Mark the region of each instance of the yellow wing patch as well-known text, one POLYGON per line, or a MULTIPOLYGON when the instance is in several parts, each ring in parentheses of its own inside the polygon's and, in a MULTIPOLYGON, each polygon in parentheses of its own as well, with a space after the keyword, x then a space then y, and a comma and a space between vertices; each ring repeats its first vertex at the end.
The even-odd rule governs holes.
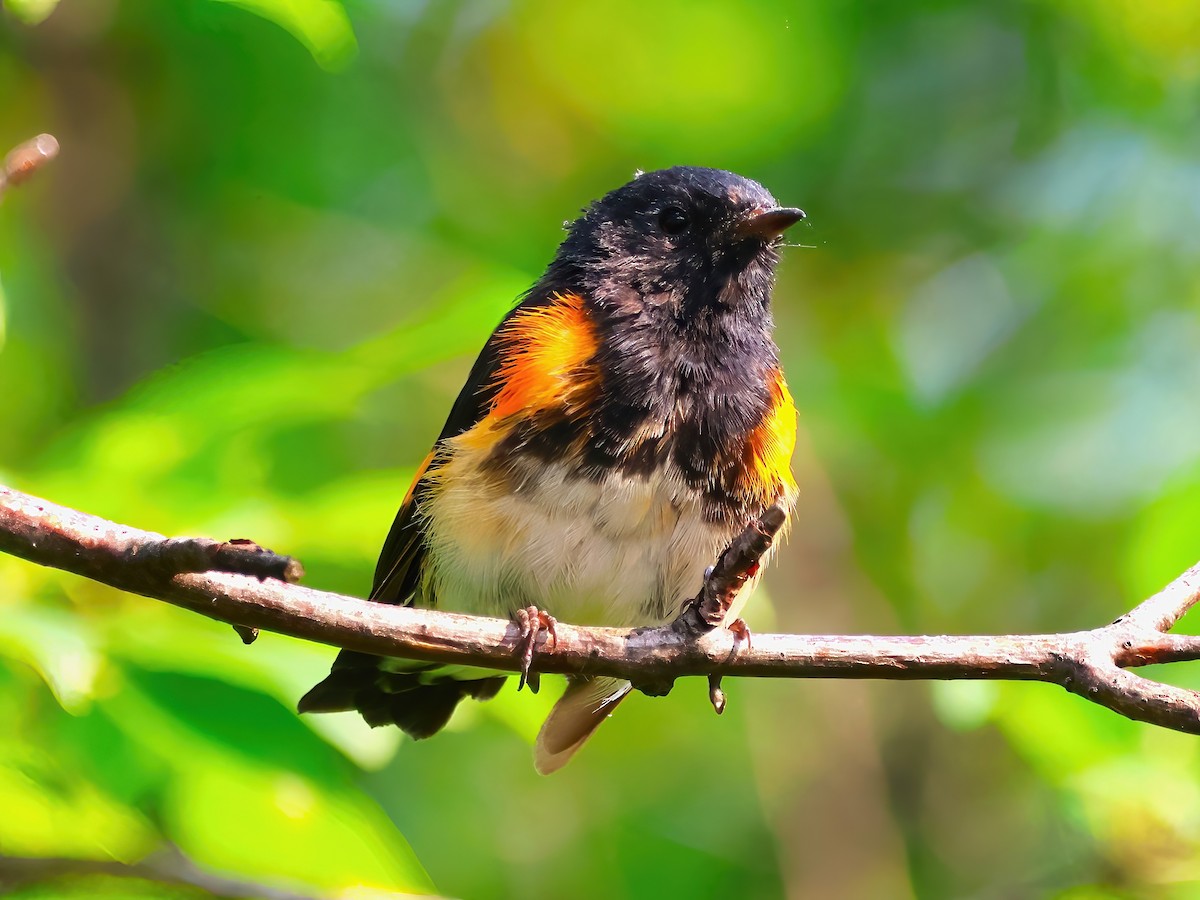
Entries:
POLYGON ((412 499, 418 485, 429 469, 434 460, 437 451, 435 449, 428 454, 420 465, 403 499, 401 506, 407 506, 412 499))
POLYGON ((773 404, 763 421, 751 434, 746 447, 746 471, 752 492, 759 494, 759 498, 764 505, 771 503, 781 495, 791 497, 797 492, 797 486, 791 471, 791 458, 796 444, 797 411, 792 397, 781 372, 776 371, 772 386, 773 404))

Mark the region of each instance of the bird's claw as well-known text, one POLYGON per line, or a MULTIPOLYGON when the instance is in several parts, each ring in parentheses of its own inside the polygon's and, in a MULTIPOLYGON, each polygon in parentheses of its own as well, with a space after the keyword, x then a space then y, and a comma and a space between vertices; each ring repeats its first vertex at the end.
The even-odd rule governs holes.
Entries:
POLYGON ((547 632, 549 643, 556 644, 557 640, 556 627, 557 623, 554 617, 532 605, 515 611, 515 618, 521 632, 516 649, 521 659, 520 679, 518 686, 518 692, 528 684, 532 692, 537 693, 540 683, 540 674, 529 672, 536 651, 538 638, 542 632, 547 632))
POLYGON ((731 656, 735 656, 742 649, 743 645, 747 650, 751 649, 752 633, 749 627, 743 619, 739 618, 732 622, 727 626, 728 630, 733 634, 735 639, 731 656))
MULTIPOLYGON (((734 644, 730 656, 731 660, 744 647, 749 650, 751 644, 751 633, 750 629, 743 619, 739 618, 728 624, 727 629, 734 634, 734 644)), ((709 689, 709 700, 718 716, 723 713, 727 704, 727 697, 721 686, 722 676, 711 673, 708 677, 709 689)))

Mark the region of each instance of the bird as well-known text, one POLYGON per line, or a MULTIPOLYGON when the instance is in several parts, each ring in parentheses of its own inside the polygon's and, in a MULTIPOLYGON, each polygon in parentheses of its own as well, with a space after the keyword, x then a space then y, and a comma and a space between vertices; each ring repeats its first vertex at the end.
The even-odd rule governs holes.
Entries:
MULTIPOLYGON (((759 183, 727 171, 690 165, 645 172, 588 205, 571 224, 546 271, 496 326, 471 369, 440 434, 409 487, 384 543, 374 575, 370 600, 514 619, 523 627, 525 662, 521 684, 539 685, 528 664, 539 631, 553 631, 556 622, 623 627, 663 625, 700 589, 707 569, 734 536, 771 504, 792 511, 799 492, 790 468, 798 418, 774 342, 771 297, 785 231, 806 217, 799 208, 783 207, 759 183)), ((507 680, 507 672, 402 660, 343 649, 326 678, 300 699, 299 712, 358 711, 370 726, 395 725, 416 740, 441 731, 462 699, 490 700, 507 680)), ((545 775, 562 767, 631 691, 631 682, 609 677, 573 677, 539 731, 534 750, 535 769, 545 775)), ((724 622, 732 625, 755 584, 747 583, 724 622)))

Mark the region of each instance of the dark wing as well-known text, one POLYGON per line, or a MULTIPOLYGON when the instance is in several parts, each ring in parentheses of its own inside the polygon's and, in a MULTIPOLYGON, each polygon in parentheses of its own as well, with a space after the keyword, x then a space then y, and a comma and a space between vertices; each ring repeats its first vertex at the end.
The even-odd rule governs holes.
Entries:
POLYGON ((497 376, 502 363, 502 336, 505 325, 516 315, 551 303, 553 294, 541 291, 527 296, 507 314, 491 335, 474 364, 463 387, 431 452, 418 472, 385 540, 376 568, 370 599, 391 603, 408 603, 420 577, 421 564, 426 550, 421 521, 417 513, 420 496, 429 487, 424 478, 427 469, 445 442, 466 432, 483 420, 500 390, 497 376))
MULTIPOLYGON (((414 664, 412 673, 391 673, 380 670, 381 657, 357 651, 341 650, 328 677, 311 689, 298 703, 299 712, 328 712, 358 709, 372 726, 395 723, 414 737, 426 737, 441 728, 462 696, 491 696, 503 682, 504 678, 458 684, 424 684, 421 670, 437 667, 414 664)), ((426 471, 444 442, 469 430, 484 418, 497 392, 496 375, 500 365, 499 333, 505 322, 526 304, 519 305, 507 315, 480 352, 431 452, 417 474, 385 540, 375 573, 370 599, 395 604, 409 604, 420 577, 422 564, 427 550, 422 519, 417 515, 419 499, 427 488, 426 471)))
POLYGON ((424 479, 427 469, 445 442, 471 429, 483 419, 496 392, 495 377, 500 361, 496 337, 494 333, 477 358, 437 440, 418 472, 384 542, 375 572, 370 599, 395 604, 408 604, 416 587, 426 549, 421 519, 417 514, 419 500, 428 486, 424 479))

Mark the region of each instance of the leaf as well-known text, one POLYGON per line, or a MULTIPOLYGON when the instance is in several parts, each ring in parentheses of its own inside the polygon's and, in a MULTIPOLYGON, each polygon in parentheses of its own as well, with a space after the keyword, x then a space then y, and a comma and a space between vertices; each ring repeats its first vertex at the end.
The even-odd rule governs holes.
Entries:
POLYGON ((396 835, 379 809, 360 797, 323 791, 309 781, 290 772, 230 763, 202 767, 193 777, 176 779, 165 812, 170 826, 189 855, 215 868, 266 878, 274 876, 332 889, 369 888, 428 893, 433 887, 403 840, 396 835))
POLYGON ((408 844, 378 807, 353 786, 352 769, 281 704, 263 695, 210 678, 164 672, 144 673, 130 669, 127 681, 113 697, 97 702, 129 736, 171 769, 161 791, 162 816, 167 836, 200 865, 263 879, 335 889, 366 888, 427 893, 434 888, 408 844))
POLYGON ((92 693, 102 662, 94 647, 86 626, 80 618, 60 610, 29 605, 25 606, 7 606, 0 618, 0 655, 9 655, 24 661, 39 673, 64 709, 75 713, 85 707, 92 693))
POLYGON ((28 25, 36 25, 48 18, 58 5, 58 0, 6 0, 5 5, 14 16, 28 25))
POLYGON ((28 745, 10 738, 0 739, 0 797, 4 797, 4 815, 0 817, 0 844, 6 853, 18 855, 59 855, 99 858, 136 859, 154 847, 155 840, 152 829, 136 811, 116 802, 46 752, 46 748, 28 745))
MULTIPOLYGON (((227 685, 266 694, 290 711, 303 693, 326 674, 336 651, 331 648, 271 633, 263 634, 251 649, 235 639, 227 626, 152 604, 138 604, 107 623, 109 651, 113 657, 149 671, 219 679, 227 685)), ((378 769, 391 758, 402 737, 397 729, 370 729, 357 713, 300 717, 301 722, 362 768, 378 769)))
POLYGON ((216 0, 239 6, 279 25, 290 33, 306 47, 320 67, 333 71, 344 68, 357 53, 357 43, 348 17, 342 4, 333 0, 216 0))

